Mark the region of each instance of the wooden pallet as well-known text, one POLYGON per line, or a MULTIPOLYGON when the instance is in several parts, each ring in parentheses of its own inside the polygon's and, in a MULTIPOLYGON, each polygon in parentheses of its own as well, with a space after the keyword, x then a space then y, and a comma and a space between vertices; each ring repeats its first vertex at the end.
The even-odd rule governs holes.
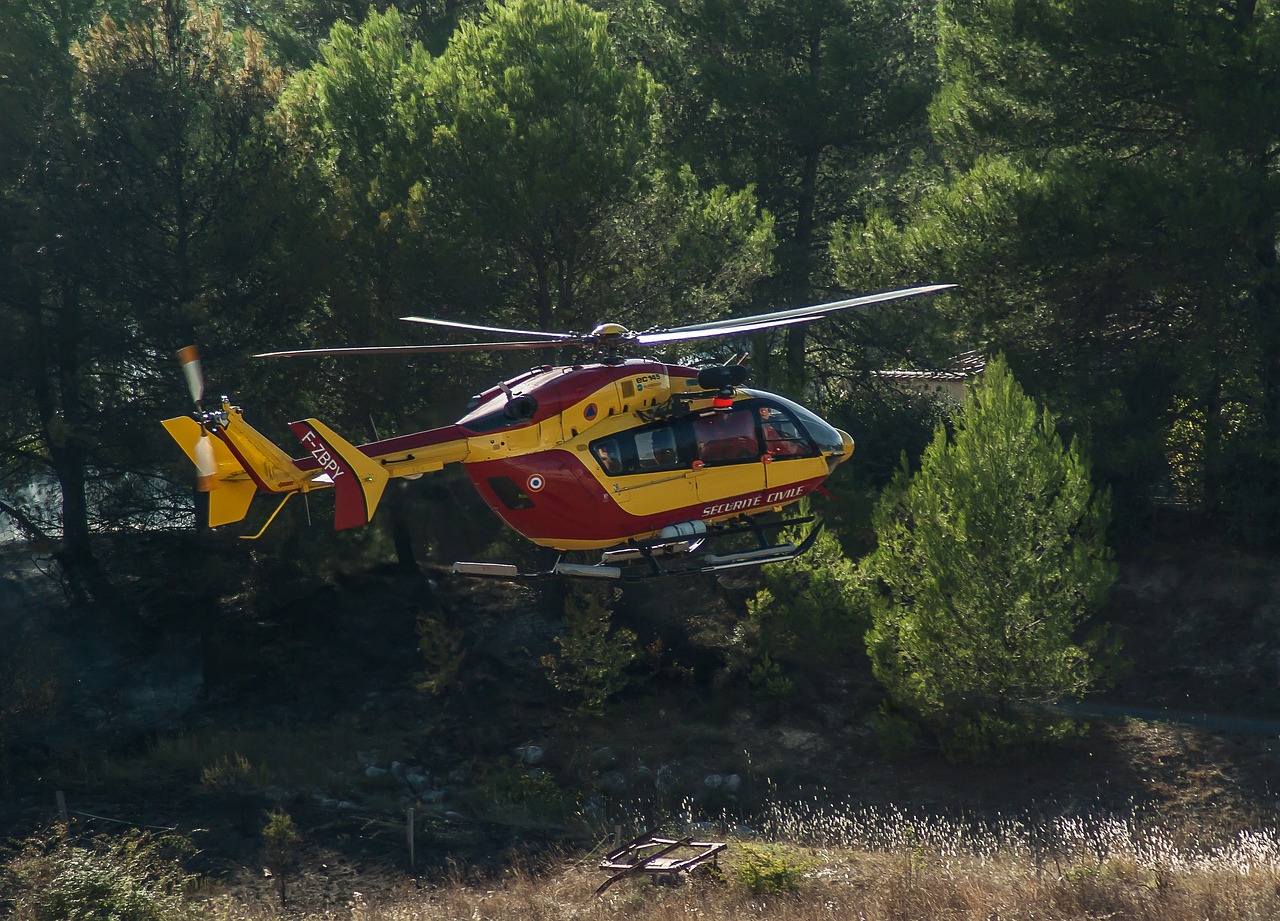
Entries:
POLYGON ((619 880, 630 875, 649 875, 656 879, 673 877, 690 871, 709 860, 715 861, 717 855, 727 847, 727 843, 694 841, 691 836, 676 838, 663 837, 653 833, 646 833, 608 853, 600 862, 599 868, 612 874, 595 890, 598 896, 619 880))

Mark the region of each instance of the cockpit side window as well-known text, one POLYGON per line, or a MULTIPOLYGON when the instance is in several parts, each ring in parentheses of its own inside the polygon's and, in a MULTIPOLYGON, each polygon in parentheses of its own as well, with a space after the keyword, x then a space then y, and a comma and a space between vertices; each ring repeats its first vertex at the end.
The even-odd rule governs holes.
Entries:
POLYGON ((814 457, 819 453, 812 441, 805 433, 803 427, 782 407, 760 404, 757 411, 760 419, 765 451, 776 460, 781 460, 800 457, 814 457))

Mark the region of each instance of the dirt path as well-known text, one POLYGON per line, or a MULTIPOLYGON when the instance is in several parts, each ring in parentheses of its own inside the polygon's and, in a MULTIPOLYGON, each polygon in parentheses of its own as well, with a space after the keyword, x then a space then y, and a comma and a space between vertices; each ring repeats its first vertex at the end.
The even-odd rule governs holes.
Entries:
POLYGON ((1057 709, 1079 718, 1119 722, 1131 719, 1148 722, 1203 729, 1215 732, 1234 733, 1270 737, 1280 737, 1280 721, 1238 717, 1222 714, 1205 713, 1118 704, 1065 702, 1057 705, 1057 709))

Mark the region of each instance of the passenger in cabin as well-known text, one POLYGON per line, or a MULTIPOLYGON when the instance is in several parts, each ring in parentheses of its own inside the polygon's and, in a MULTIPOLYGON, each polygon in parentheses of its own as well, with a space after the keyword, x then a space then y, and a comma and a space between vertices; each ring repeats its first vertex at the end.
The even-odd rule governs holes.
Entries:
POLYGON ((606 473, 611 474, 617 474, 621 472, 622 464, 617 452, 617 446, 613 444, 603 444, 596 447, 596 451, 597 457, 606 473))

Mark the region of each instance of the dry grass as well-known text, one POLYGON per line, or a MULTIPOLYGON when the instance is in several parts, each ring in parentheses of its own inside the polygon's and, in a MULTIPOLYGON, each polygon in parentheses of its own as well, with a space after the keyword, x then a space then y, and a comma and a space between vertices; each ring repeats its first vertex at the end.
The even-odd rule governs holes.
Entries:
MULTIPOLYGON (((1273 831, 1246 833, 1215 847, 1180 847, 1160 829, 1121 819, 1058 819, 1041 826, 1011 821, 977 827, 937 820, 913 820, 890 809, 843 816, 789 816, 797 843, 779 847, 805 869, 797 892, 772 896, 755 895, 734 873, 735 848, 732 844, 718 873, 701 873, 679 887, 658 886, 646 880, 622 880, 598 898, 593 892, 602 880, 592 858, 566 859, 545 873, 513 868, 500 878, 479 883, 460 874, 436 887, 377 904, 355 896, 345 911, 308 917, 307 921, 350 918, 354 921, 435 921, 442 918, 481 921, 576 921, 583 919, 618 919, 726 921, 747 918, 805 921, 836 918, 894 921, 946 919, 1135 919, 1155 921, 1233 921, 1280 918, 1280 837, 1273 831)), ((260 921, 265 915, 223 904, 213 912, 218 921, 260 921)))

